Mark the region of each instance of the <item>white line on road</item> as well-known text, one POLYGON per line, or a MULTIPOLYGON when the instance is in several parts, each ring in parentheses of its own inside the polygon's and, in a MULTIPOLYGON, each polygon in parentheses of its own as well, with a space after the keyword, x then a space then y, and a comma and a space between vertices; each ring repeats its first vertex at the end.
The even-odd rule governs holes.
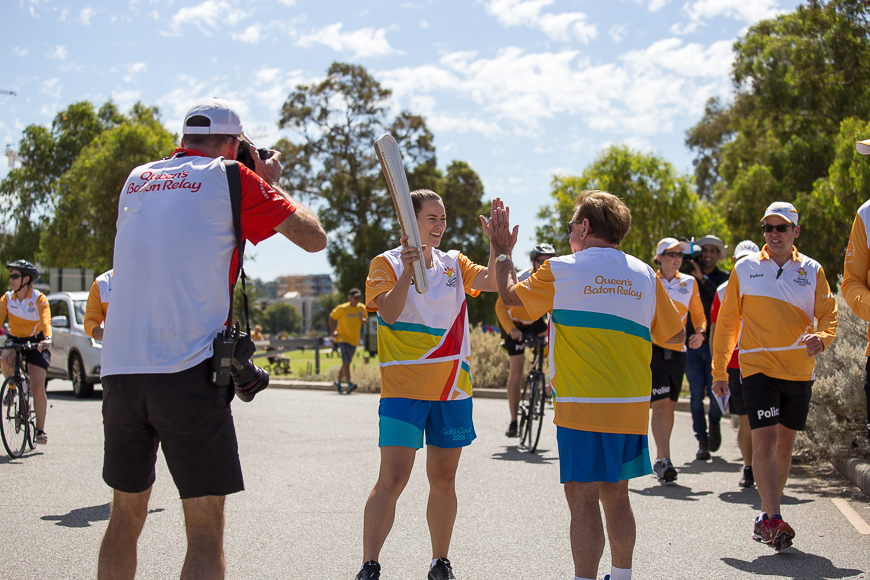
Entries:
POLYGON ((859 533, 865 535, 870 535, 870 525, 849 505, 847 501, 841 498, 829 498, 840 511, 859 533))

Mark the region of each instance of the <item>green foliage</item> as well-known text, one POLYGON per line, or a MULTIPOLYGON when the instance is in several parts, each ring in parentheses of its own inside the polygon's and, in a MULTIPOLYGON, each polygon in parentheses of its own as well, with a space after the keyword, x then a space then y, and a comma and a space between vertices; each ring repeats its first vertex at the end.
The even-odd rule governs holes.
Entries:
POLYGON ((798 244, 802 252, 820 260, 832 282, 842 270, 842 232, 847 232, 859 203, 843 211, 829 211, 832 200, 821 196, 836 186, 816 188, 816 181, 825 179, 842 143, 841 122, 850 117, 867 118, 870 111, 870 29, 867 18, 869 7, 862 0, 833 0, 829 2, 812 1, 793 12, 755 24, 736 45, 732 73, 735 89, 735 101, 727 107, 711 100, 701 121, 687 133, 687 145, 696 152, 695 175, 701 197, 714 199, 718 213, 724 217, 733 235, 732 242, 746 238, 759 240, 758 223, 766 206, 776 200, 793 201, 801 214, 804 232, 798 244))
POLYGON ((265 309, 264 316, 264 332, 269 332, 274 339, 276 334, 286 331, 289 335, 298 336, 302 334, 303 326, 302 317, 298 310, 295 306, 282 302, 278 302, 265 309))
POLYGON ((817 458, 828 458, 859 453, 870 460, 870 445, 867 440, 865 423, 866 409, 863 388, 867 338, 867 323, 856 316, 848 306, 840 292, 836 297, 838 308, 838 320, 837 337, 824 353, 816 357, 816 378, 806 430, 800 434, 796 442, 796 450, 817 458))
POLYGON ((605 150, 578 176, 554 176, 552 196, 555 204, 541 208, 539 217, 546 220, 544 225, 536 228, 537 239, 550 241, 561 255, 570 253, 566 225, 573 217, 575 200, 582 191, 589 189, 607 191, 621 198, 632 211, 632 228, 620 246, 624 252, 651 263, 656 243, 663 237, 698 237, 711 233, 727 239, 727 228, 708 203, 699 199, 692 189, 691 177, 678 174, 671 164, 658 156, 640 153, 623 146, 612 146, 605 150))
POLYGON ((53 218, 43 232, 40 242, 40 258, 44 263, 69 267, 90 267, 99 272, 111 269, 118 208, 118 196, 131 170, 137 166, 169 155, 173 150, 176 136, 168 132, 158 120, 159 114, 156 108, 149 108, 137 103, 127 117, 122 117, 119 124, 102 132, 81 150, 70 166, 56 182, 56 205, 53 218))

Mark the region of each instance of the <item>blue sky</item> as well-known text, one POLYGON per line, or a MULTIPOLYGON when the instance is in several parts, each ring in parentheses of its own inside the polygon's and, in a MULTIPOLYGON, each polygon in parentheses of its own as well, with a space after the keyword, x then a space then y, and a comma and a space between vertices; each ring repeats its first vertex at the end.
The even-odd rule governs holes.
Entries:
MULTIPOLYGON (((296 84, 317 82, 334 60, 363 64, 384 86, 393 90, 392 108, 422 114, 434 135, 440 167, 455 159, 469 162, 484 182, 487 197, 502 196, 521 230, 516 255, 532 248, 538 208, 549 203, 550 182, 556 174, 578 174, 607 144, 620 143, 662 155, 682 171, 691 171, 691 153, 684 145, 685 131, 698 121, 709 96, 729 97, 733 42, 754 22, 797 7, 795 0, 547 0, 409 1, 209 0, 201 1, 145 0, 107 1, 5 0, 0 31, 0 89, 16 91, 16 96, 0 95, 0 139, 15 146, 27 124, 49 124, 57 111, 84 99, 99 106, 111 98, 125 111, 137 100, 159 107, 168 130, 178 133, 184 112, 199 98, 218 95, 237 105, 247 132, 260 145, 272 145, 281 135, 276 126, 279 109, 296 84)), ((246 263, 249 276, 271 279, 279 275, 330 272, 325 252, 309 256, 278 236, 252 249, 255 258, 246 263)), ((643 219, 643 208, 632 208, 636 219, 643 219)), ((0 161, 0 179, 9 171, 0 161)))

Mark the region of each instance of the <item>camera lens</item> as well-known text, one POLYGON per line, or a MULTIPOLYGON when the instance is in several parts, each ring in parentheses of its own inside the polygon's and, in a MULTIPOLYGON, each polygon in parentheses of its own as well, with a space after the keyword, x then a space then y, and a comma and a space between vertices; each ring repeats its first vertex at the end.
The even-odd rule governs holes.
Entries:
POLYGON ((255 365, 251 362, 247 361, 243 368, 237 371, 234 365, 231 371, 233 381, 236 394, 243 402, 249 402, 253 400, 256 394, 268 387, 269 383, 269 375, 265 370, 255 365))

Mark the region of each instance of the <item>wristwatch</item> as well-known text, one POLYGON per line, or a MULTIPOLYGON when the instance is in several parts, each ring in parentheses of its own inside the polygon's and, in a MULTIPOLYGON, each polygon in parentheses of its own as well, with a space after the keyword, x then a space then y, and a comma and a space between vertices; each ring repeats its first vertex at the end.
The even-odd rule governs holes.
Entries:
POLYGON ((503 262, 503 261, 511 259, 510 255, 505 254, 501 254, 496 258, 498 262, 503 262))

